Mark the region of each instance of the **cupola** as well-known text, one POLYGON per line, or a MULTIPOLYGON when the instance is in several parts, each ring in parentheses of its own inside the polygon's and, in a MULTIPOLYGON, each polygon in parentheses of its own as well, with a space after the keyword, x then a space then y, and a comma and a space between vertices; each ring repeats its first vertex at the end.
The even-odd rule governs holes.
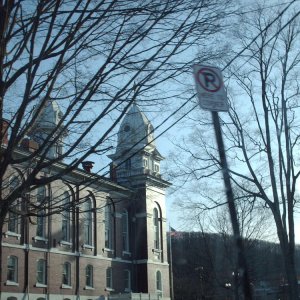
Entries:
MULTIPOLYGON (((31 139, 38 143, 39 147, 43 145, 45 140, 50 136, 57 127, 62 119, 63 115, 58 104, 55 100, 50 99, 45 102, 28 134, 31 139)), ((63 146, 63 139, 66 134, 61 132, 63 131, 58 128, 53 136, 53 139, 59 135, 59 137, 55 143, 47 150, 47 158, 55 158, 62 154, 63 146)))

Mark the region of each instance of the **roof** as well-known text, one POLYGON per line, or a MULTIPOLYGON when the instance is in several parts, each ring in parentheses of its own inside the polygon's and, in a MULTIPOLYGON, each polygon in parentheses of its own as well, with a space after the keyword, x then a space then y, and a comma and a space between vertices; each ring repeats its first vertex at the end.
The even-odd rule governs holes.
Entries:
MULTIPOLYGON (((35 120, 33 127, 31 131, 35 129, 33 128, 38 128, 44 130, 53 130, 57 125, 62 117, 62 113, 58 104, 55 100, 49 99, 44 104, 35 120)), ((39 103, 34 113, 40 108, 41 103, 39 103)))
POLYGON ((133 103, 130 109, 126 114, 120 126, 118 135, 118 139, 117 152, 122 151, 128 149, 142 149, 147 146, 152 149, 155 148, 154 138, 153 133, 153 127, 151 123, 146 116, 140 109, 136 103, 133 103))

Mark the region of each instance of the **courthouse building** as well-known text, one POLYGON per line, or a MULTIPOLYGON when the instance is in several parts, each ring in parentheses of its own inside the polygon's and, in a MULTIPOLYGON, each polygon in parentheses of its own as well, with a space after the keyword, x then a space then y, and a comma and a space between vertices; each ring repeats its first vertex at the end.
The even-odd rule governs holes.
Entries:
MULTIPOLYGON (((160 176, 160 163, 163 158, 157 150, 153 137, 153 127, 137 104, 133 104, 123 120, 118 133, 118 142, 115 153, 110 156, 112 163, 110 178, 106 178, 90 172, 90 162, 86 162, 83 169, 77 169, 46 186, 40 187, 32 192, 21 195, 16 204, 21 209, 27 201, 50 204, 60 202, 63 209, 59 212, 51 211, 51 205, 38 213, 35 217, 22 217, 11 211, 8 216, 2 234, 2 247, 1 300, 19 300, 24 299, 37 300, 56 299, 63 300, 142 299, 170 299, 169 266, 167 259, 165 190, 170 184, 160 176)), ((37 122, 15 153, 16 157, 26 156, 38 145, 44 135, 55 127, 62 115, 56 101, 48 101, 37 122)), ((7 188, 13 190, 26 176, 28 165, 21 164, 8 170, 6 177, 9 184, 7 188)), ((66 167, 65 162, 58 162, 43 170, 38 176, 45 177, 52 175, 66 167)), ((58 141, 55 149, 49 149, 48 157, 53 157, 63 150, 62 141, 58 141)))

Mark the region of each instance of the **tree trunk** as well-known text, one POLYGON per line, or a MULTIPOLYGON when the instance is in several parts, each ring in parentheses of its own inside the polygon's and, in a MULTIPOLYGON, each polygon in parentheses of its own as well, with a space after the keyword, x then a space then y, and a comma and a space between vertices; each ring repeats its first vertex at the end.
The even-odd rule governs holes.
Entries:
POLYGON ((285 270, 286 276, 287 276, 288 290, 288 295, 290 300, 299 299, 298 284, 295 262, 295 254, 294 247, 289 247, 290 242, 289 242, 288 238, 288 234, 284 228, 282 227, 282 223, 277 221, 275 217, 276 222, 277 230, 281 248, 285 270))

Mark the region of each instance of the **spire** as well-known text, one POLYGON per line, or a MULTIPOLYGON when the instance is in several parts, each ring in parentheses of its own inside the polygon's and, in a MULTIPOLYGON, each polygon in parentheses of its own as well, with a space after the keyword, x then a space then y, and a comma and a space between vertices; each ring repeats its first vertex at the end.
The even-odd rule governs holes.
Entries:
POLYGON ((149 149, 150 148, 154 149, 155 145, 153 133, 153 127, 151 123, 146 116, 140 109, 138 105, 134 102, 122 121, 118 135, 118 139, 117 152, 125 150, 132 149, 131 148, 136 150, 145 148, 149 149))
POLYGON ((138 105, 134 102, 121 123, 118 135, 118 142, 115 153, 108 156, 113 160, 111 174, 114 174, 114 177, 119 183, 126 184, 133 178, 137 176, 142 180, 146 180, 150 174, 154 178, 160 178, 160 162, 163 158, 158 151, 154 141, 153 126, 146 116, 140 109, 138 105))
MULTIPOLYGON (((33 125, 28 133, 29 137, 41 146, 48 137, 57 127, 63 116, 63 115, 58 104, 55 100, 49 99, 44 104, 36 118, 33 125)), ((54 158, 62 154, 63 135, 60 130, 56 131, 61 135, 58 140, 49 150, 47 154, 48 158, 54 158)), ((41 105, 41 101, 35 111, 36 113, 41 105)))

